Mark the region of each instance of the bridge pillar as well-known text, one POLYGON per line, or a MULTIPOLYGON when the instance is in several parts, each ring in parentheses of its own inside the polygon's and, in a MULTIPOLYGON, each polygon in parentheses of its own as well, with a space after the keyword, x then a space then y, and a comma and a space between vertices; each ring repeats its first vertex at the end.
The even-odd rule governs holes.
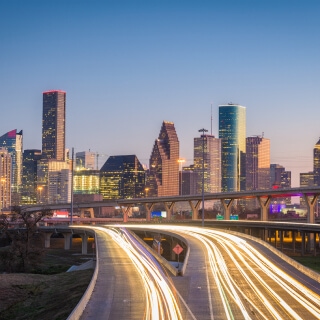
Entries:
POLYGON ((47 233, 46 231, 45 236, 45 248, 50 248, 50 242, 52 233, 47 233))
POLYGON ((164 205, 167 212, 167 220, 171 220, 171 219, 173 208, 175 204, 175 202, 168 203, 164 202, 164 205))
POLYGON ((88 235, 86 234, 80 234, 82 241, 82 254, 87 254, 88 240, 88 235))
POLYGON ((80 218, 85 218, 85 212, 89 212, 90 216, 90 218, 95 218, 94 215, 94 209, 92 208, 80 208, 80 218))
POLYGON ((305 234, 305 233, 303 230, 301 233, 301 256, 304 256, 306 247, 305 234))
POLYGON ((269 231, 268 229, 263 229, 265 230, 261 230, 261 238, 262 240, 267 242, 268 241, 269 231))
POLYGON ((72 237, 72 233, 62 233, 64 237, 64 249, 66 250, 70 250, 71 246, 72 237))
POLYGON ((303 194, 303 197, 306 203, 307 207, 307 222, 310 223, 315 223, 315 207, 317 200, 317 199, 319 195, 318 194, 311 196, 306 195, 308 194, 303 194))
POLYGON ((198 218, 198 212, 201 202, 201 200, 198 200, 195 205, 194 205, 192 201, 188 201, 189 204, 192 211, 192 220, 197 220, 198 218))
POLYGON ((307 236, 307 251, 309 252, 314 251, 315 247, 315 234, 313 233, 308 233, 307 236))
POLYGON ((295 253, 296 249, 296 232, 294 231, 292 231, 292 241, 293 249, 293 253, 295 253))
POLYGON ((260 205, 261 211, 261 221, 268 221, 268 208, 271 200, 271 196, 268 196, 265 202, 263 197, 257 196, 258 201, 260 205))
POLYGON ((283 247, 284 235, 284 231, 282 230, 279 231, 280 243, 280 251, 283 252, 283 247))
POLYGON ((146 221, 151 221, 151 213, 153 208, 155 204, 156 203, 151 203, 150 205, 147 203, 144 204, 144 205, 146 209, 147 213, 146 211, 146 221))
POLYGON ((221 204, 224 212, 224 220, 230 220, 230 213, 232 204, 234 200, 234 199, 228 199, 230 200, 227 204, 225 201, 225 200, 229 200, 227 199, 220 199, 221 204))
POLYGON ((128 222, 128 215, 131 209, 131 205, 130 205, 126 207, 121 206, 121 209, 123 213, 123 222, 128 222))

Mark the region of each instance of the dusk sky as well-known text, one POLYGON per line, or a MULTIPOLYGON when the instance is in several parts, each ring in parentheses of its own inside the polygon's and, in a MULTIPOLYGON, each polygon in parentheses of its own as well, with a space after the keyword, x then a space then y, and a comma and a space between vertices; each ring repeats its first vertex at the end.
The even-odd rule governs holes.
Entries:
POLYGON ((193 138, 201 134, 197 131, 203 127, 211 131, 211 104, 212 108, 212 133, 218 138, 218 105, 231 102, 245 106, 247 114, 247 136, 263 134, 271 140, 271 163, 277 163, 292 171, 293 187, 299 186, 299 173, 313 170, 313 148, 320 136, 320 1, 271 0, 265 1, 174 1, 135 1, 86 1, 76 0, 32 1, 0 0, 0 74, 1 118, 0 135, 14 129, 24 131, 24 149, 41 149, 42 111, 42 91, 59 89, 67 91, 67 147, 77 152, 90 150, 101 154, 100 167, 109 155, 136 154, 142 163, 148 164, 154 141, 158 136, 163 120, 174 122, 180 144, 180 157, 185 158, 188 164, 193 163, 193 138))

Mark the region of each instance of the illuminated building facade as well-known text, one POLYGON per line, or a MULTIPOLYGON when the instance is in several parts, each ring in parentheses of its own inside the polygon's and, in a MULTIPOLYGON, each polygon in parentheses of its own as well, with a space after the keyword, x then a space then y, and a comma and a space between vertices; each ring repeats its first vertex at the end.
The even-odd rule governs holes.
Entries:
POLYGON ((60 161, 65 161, 65 132, 66 102, 66 92, 59 90, 53 90, 49 91, 43 92, 43 106, 42 129, 42 159, 52 159, 60 161))
POLYGON ((10 207, 11 205, 11 187, 12 167, 12 159, 11 155, 7 150, 6 148, 0 148, 0 210, 6 209, 10 207))
POLYGON ((65 203, 71 201, 71 178, 72 174, 70 168, 70 164, 66 161, 49 160, 45 160, 41 159, 37 165, 37 193, 38 203, 65 203))
POLYGON ((204 174, 204 192, 208 193, 221 192, 221 139, 216 138, 212 135, 201 135, 201 137, 194 138, 194 169, 196 181, 196 194, 202 194, 202 184, 203 172, 204 174), (203 169, 203 163, 204 165, 204 172, 203 169))
POLYGON ((144 197, 145 189, 145 171, 138 158, 134 155, 122 155, 118 156, 110 156, 100 170, 100 192, 104 199, 124 199, 139 198, 144 197))
POLYGON ((179 195, 179 142, 173 122, 164 121, 161 128, 158 139, 155 141, 149 163, 149 176, 148 178, 149 196, 166 196, 179 195))
POLYGON ((245 159, 246 149, 246 108, 243 106, 233 104, 219 105, 219 138, 222 139, 221 144, 221 166, 222 170, 221 179, 221 191, 226 192, 245 190, 245 171, 246 163, 245 159))
POLYGON ((41 150, 33 149, 28 150, 24 150, 23 155, 23 164, 22 177, 22 181, 21 204, 33 204, 37 203, 37 166, 38 162, 41 158, 41 150))
POLYGON ((315 145, 313 151, 313 163, 314 181, 314 185, 316 186, 320 186, 320 138, 319 140, 315 145))
POLYGON ((246 190, 257 190, 270 189, 270 140, 260 136, 255 136, 251 137, 247 137, 246 140, 246 190))
POLYGON ((22 164, 23 142, 23 133, 21 129, 18 133, 16 129, 8 132, 0 137, 0 146, 6 149, 11 156, 12 163, 12 167, 11 174, 12 174, 11 181, 11 201, 12 205, 20 205, 20 194, 21 190, 20 189, 22 185, 22 164))
POLYGON ((74 194, 99 194, 100 186, 100 170, 80 169, 77 168, 74 172, 74 179, 73 177, 74 183, 73 187, 74 191, 74 194))

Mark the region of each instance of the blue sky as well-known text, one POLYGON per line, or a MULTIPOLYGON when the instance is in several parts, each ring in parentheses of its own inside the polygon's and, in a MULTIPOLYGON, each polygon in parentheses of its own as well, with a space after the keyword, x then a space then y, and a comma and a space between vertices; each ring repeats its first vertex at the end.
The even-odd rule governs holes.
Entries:
POLYGON ((320 137, 320 77, 320 1, 279 0, 275 1, 120 1, 81 1, 77 0, 33 1, 0 0, 0 85, 1 107, 0 135, 12 129, 24 130, 24 149, 41 148, 42 91, 60 89, 67 91, 67 147, 74 147, 76 152, 89 150, 101 153, 101 166, 108 155, 136 154, 142 163, 148 163, 153 144, 159 133, 163 120, 173 121, 180 141, 180 156, 193 163, 193 139, 201 128, 211 129, 211 104, 213 119, 213 134, 218 136, 218 105, 232 102, 247 106, 247 136, 263 134, 271 140, 271 162, 280 164, 293 173, 293 186, 299 186, 299 173, 312 170, 312 154, 314 145, 320 137))

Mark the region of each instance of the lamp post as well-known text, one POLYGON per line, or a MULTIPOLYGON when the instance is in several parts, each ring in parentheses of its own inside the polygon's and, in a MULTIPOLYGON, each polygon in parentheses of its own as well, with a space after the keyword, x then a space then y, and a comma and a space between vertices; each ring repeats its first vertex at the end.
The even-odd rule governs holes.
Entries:
POLYGON ((204 140, 205 136, 204 134, 209 130, 207 130, 203 128, 199 130, 198 131, 198 132, 202 132, 202 227, 204 227, 204 140))
POLYGON ((178 161, 180 168, 179 167, 181 174, 180 189, 180 195, 182 195, 182 165, 185 161, 185 159, 181 159, 183 158, 179 159, 178 160, 178 161))

